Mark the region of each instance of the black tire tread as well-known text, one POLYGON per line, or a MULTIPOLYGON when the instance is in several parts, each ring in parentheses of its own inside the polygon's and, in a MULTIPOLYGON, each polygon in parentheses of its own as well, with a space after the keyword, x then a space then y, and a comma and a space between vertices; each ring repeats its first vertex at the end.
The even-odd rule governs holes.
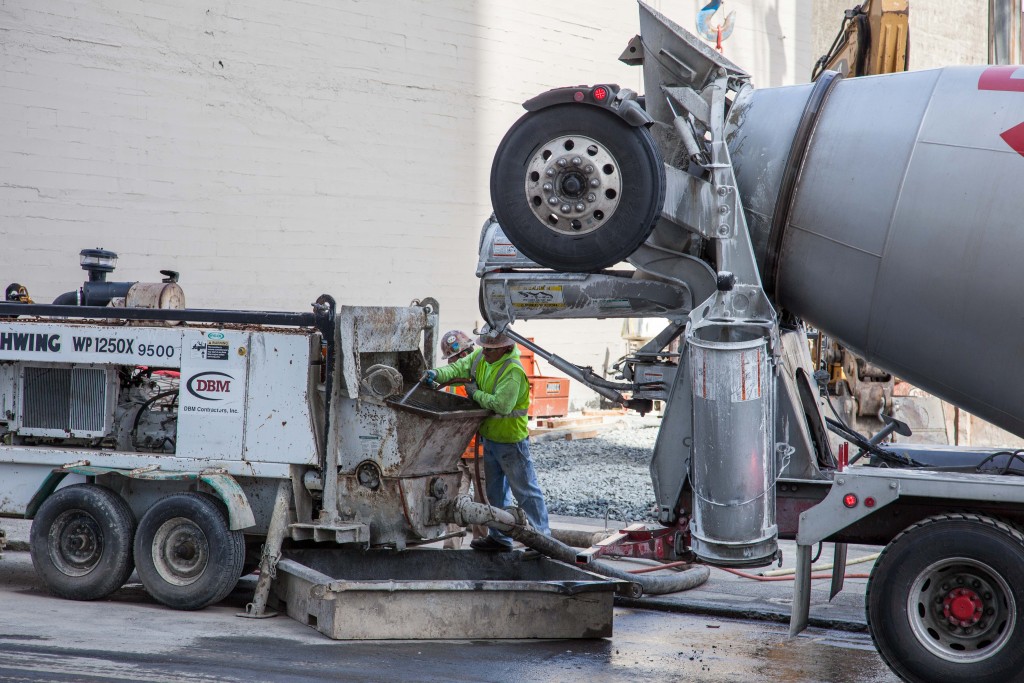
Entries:
POLYGON ((88 601, 106 598, 125 584, 134 569, 132 550, 136 525, 135 517, 127 503, 119 494, 108 488, 94 484, 74 484, 57 490, 44 502, 34 518, 30 534, 30 554, 35 569, 50 593, 60 598, 83 601, 88 601), (116 553, 100 561, 113 566, 94 575, 91 573, 83 577, 68 577, 55 568, 49 560, 48 539, 49 528, 36 527, 49 519, 52 508, 63 505, 68 498, 74 498, 81 495, 99 496, 107 507, 106 511, 110 528, 104 531, 112 537, 105 538, 104 549, 116 553), (127 536, 121 539, 114 539, 116 535, 127 536))
POLYGON ((1024 552, 1024 531, 1014 523, 991 516, 967 511, 952 511, 929 516, 914 523, 907 527, 898 534, 883 548, 874 564, 865 592, 866 621, 873 644, 880 657, 887 666, 905 680, 911 681, 915 680, 904 675, 904 669, 900 663, 892 661, 886 654, 886 648, 881 646, 872 627, 872 615, 870 607, 872 591, 875 584, 876 573, 880 567, 885 568, 886 564, 885 560, 894 548, 900 547, 907 542, 907 537, 916 536, 916 532, 939 523, 956 522, 965 522, 979 524, 1002 533, 1017 543, 1024 552))
POLYGON ((169 607, 182 610, 197 610, 222 601, 236 587, 245 559, 245 545, 243 532, 230 530, 228 515, 223 502, 215 496, 204 492, 182 492, 166 496, 153 505, 140 522, 135 546, 136 562, 143 585, 154 598, 169 607), (207 566, 220 573, 204 595, 190 595, 179 587, 166 587, 163 581, 151 566, 151 560, 145 556, 140 560, 140 556, 150 549, 139 547, 139 540, 148 529, 150 523, 149 514, 170 499, 189 499, 206 501, 218 515, 223 525, 224 539, 208 539, 211 545, 211 566, 214 546, 223 550, 226 556, 222 567, 207 566))
MULTIPOLYGON (((490 191, 493 211, 505 234, 522 253, 542 266, 565 272, 594 272, 613 265, 623 260, 637 249, 647 239, 657 222, 666 192, 665 172, 659 148, 647 128, 633 128, 613 114, 588 105, 558 105, 539 111, 526 113, 509 129, 496 150, 490 176, 490 191), (630 238, 613 248, 607 245, 600 247, 596 246, 608 242, 608 231, 617 220, 613 215, 608 223, 592 233, 578 237, 566 236, 544 245, 520 234, 520 227, 498 198, 504 186, 500 180, 502 165, 498 163, 510 155, 510 148, 517 152, 522 151, 512 147, 522 129, 542 116, 574 121, 591 119, 589 125, 629 132, 636 147, 628 157, 647 157, 653 177, 651 190, 655 193, 650 210, 642 218, 638 216, 639 225, 628 226, 624 235, 630 238), (602 254, 592 254, 585 259, 575 252, 571 255, 557 253, 571 242, 589 244, 602 254)), ((520 210, 530 226, 537 220, 526 207, 526 198, 523 196, 520 210)), ((538 138, 536 145, 544 142, 538 138)), ((621 205, 616 211, 624 211, 621 205)), ((559 130, 557 134, 567 132, 559 130)))

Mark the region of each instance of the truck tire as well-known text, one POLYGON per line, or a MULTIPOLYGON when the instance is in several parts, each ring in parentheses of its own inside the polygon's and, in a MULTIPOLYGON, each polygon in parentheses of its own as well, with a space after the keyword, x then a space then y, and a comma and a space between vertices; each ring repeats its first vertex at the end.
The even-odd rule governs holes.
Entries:
POLYGON ((106 597, 125 584, 133 569, 132 546, 136 520, 126 502, 116 493, 106 488, 91 484, 78 484, 59 489, 44 502, 33 520, 30 535, 30 553, 35 570, 51 593, 62 598, 77 600, 94 600, 106 597))
POLYGON ((496 151, 491 170, 490 189, 493 211, 506 236, 523 254, 539 264, 558 271, 575 272, 596 271, 622 261, 648 238, 663 205, 666 183, 663 163, 656 143, 647 128, 631 126, 614 114, 596 107, 564 104, 525 114, 508 131, 496 151))
POLYGON ((245 558, 245 545, 242 531, 231 531, 223 503, 210 494, 190 492, 170 495, 160 500, 149 509, 139 523, 134 545, 134 556, 139 577, 145 588, 156 600, 174 609, 197 610, 223 600, 238 582, 245 558))
POLYGON ((903 531, 882 552, 871 573, 866 596, 868 627, 875 645, 886 664, 905 680, 917 683, 992 683, 1019 679, 1024 664, 1024 533, 1007 523, 978 514, 950 513, 926 518, 903 531))

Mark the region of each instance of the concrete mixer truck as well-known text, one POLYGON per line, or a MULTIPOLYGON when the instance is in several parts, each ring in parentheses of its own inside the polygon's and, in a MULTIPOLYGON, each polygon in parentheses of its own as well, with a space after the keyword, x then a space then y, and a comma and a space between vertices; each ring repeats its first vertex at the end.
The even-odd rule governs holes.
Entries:
POLYGON ((555 89, 532 98, 496 150, 490 181, 494 217, 484 225, 480 245, 481 310, 490 328, 502 330, 612 401, 643 411, 656 399, 667 403, 650 467, 663 535, 662 556, 730 567, 763 566, 778 558, 778 538, 796 538, 798 571, 790 626, 794 636, 808 624, 811 546, 825 540, 837 544, 832 596, 842 588, 847 542, 885 545, 869 581, 866 608, 871 635, 885 662, 908 681, 1018 681, 1024 666, 1024 492, 1022 452, 887 444, 890 433, 908 433, 906 425, 890 418, 875 436, 859 435, 828 407, 808 350, 806 326, 813 325, 876 365, 1018 435, 1024 435, 1023 311, 1016 285, 1024 200, 1018 186, 1024 167, 1024 66, 950 68, 848 80, 827 71, 812 84, 754 90, 745 71, 641 1, 640 28, 619 59, 643 69, 645 94, 607 83, 555 89), (664 317, 665 330, 620 363, 616 382, 539 348, 513 330, 520 319, 664 317), (827 431, 839 433, 857 452, 831 448, 827 431))

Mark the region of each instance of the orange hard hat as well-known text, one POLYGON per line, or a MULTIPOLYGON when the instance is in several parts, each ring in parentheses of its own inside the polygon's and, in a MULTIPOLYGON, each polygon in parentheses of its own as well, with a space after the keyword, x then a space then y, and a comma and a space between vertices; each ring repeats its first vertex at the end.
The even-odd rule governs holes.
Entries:
POLYGON ((441 354, 446 360, 455 356, 464 351, 473 350, 473 341, 466 333, 460 330, 450 330, 443 335, 441 341, 441 354))

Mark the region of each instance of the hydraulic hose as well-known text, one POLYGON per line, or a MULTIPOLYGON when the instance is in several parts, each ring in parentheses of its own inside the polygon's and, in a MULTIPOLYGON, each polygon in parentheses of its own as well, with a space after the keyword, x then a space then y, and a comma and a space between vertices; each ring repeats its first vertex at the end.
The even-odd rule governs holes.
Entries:
MULTIPOLYGON (((467 495, 441 500, 434 511, 440 521, 466 526, 476 524, 488 526, 507 534, 528 547, 559 561, 575 566, 577 550, 531 528, 511 511, 473 502, 467 495)), ((636 575, 616 568, 604 562, 593 562, 585 566, 587 570, 639 586, 641 592, 631 597, 638 597, 642 594, 661 595, 689 590, 703 584, 710 575, 709 567, 701 565, 692 565, 670 575, 660 576, 636 575)))

